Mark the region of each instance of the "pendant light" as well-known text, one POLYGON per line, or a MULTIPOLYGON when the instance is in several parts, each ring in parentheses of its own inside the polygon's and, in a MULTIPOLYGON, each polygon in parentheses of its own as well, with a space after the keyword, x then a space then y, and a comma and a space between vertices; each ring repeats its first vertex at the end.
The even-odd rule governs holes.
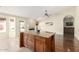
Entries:
POLYGON ((49 17, 48 12, 47 14, 47 10, 45 10, 45 14, 44 15, 48 17, 49 17))

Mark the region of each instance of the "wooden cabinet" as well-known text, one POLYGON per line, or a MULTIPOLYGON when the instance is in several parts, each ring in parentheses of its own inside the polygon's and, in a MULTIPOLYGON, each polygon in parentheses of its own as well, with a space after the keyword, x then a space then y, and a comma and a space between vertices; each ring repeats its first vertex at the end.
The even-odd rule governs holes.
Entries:
POLYGON ((74 34, 74 27, 67 27, 69 28, 65 27, 64 28, 64 33, 73 34, 74 34))
POLYGON ((35 46, 35 51, 39 52, 43 52, 45 50, 44 46, 45 48, 45 38, 39 37, 35 37, 35 43, 36 41, 35 46))
POLYGON ((24 32, 20 32, 20 47, 24 47, 24 32))
POLYGON ((50 52, 55 51, 55 44, 54 35, 48 38, 40 36, 27 33, 25 35, 24 43, 25 41, 24 46, 36 52, 50 52))
POLYGON ((28 43, 27 45, 28 41, 28 36, 25 32, 24 35, 24 46, 27 47, 28 47, 28 43))
POLYGON ((29 34, 25 33, 24 38, 25 36, 24 41, 24 46, 32 50, 34 50, 34 36, 29 34))
POLYGON ((29 49, 30 48, 32 50, 34 50, 34 36, 29 34, 28 35, 27 44, 29 49))
POLYGON ((64 35, 66 36, 70 36, 74 37, 74 27, 64 27, 64 35))
POLYGON ((53 36, 52 35, 51 39, 52 51, 53 52, 55 52, 55 37, 53 36))
POLYGON ((36 45, 35 50, 37 52, 52 52, 53 51, 54 53, 55 49, 55 42, 53 37, 47 38, 36 36, 38 37, 35 37, 36 44, 34 45, 36 45))

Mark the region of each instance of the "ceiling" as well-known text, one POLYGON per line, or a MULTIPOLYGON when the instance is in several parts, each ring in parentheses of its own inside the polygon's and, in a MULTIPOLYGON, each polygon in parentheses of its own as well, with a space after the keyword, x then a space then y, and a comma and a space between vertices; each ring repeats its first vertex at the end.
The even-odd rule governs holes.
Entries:
POLYGON ((48 14, 52 14, 52 15, 58 12, 59 11, 65 9, 63 8, 67 8, 67 6, 1 6, 0 9, 1 14, 2 13, 6 13, 19 16, 28 17, 35 19, 39 17, 44 15, 45 10, 49 11, 48 12, 48 14))

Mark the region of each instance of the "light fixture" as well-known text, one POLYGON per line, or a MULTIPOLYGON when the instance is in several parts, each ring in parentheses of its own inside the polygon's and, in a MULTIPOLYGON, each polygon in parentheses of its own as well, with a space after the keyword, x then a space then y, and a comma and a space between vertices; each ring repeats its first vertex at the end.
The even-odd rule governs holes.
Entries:
POLYGON ((47 14, 47 10, 45 10, 45 14, 44 15, 49 17, 48 12, 47 14))

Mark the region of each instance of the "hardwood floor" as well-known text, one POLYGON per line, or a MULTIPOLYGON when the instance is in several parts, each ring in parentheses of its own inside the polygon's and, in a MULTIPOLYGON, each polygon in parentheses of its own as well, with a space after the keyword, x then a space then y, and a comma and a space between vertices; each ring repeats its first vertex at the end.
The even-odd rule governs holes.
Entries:
POLYGON ((63 36, 65 35, 55 35, 55 51, 58 52, 78 52, 79 50, 79 40, 78 40, 72 36, 68 35, 63 36))

